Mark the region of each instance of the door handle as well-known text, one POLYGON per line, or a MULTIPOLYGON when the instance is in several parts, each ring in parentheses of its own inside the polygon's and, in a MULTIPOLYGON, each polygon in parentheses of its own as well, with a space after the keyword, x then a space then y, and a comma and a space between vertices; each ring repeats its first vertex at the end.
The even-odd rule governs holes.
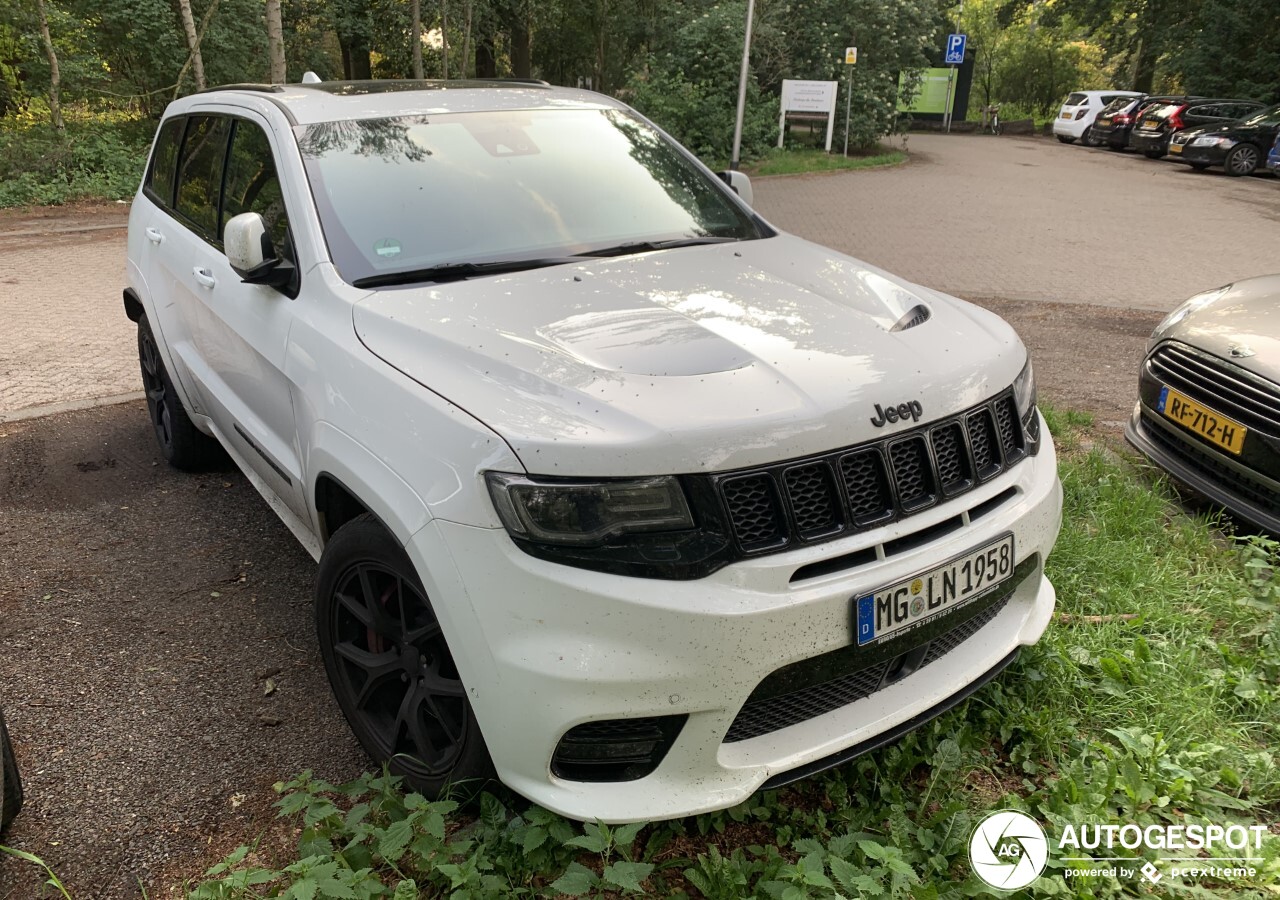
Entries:
POLYGON ((193 268, 193 275, 196 281, 203 286, 209 288, 213 288, 216 284, 216 279, 208 268, 198 266, 193 268))
POLYGON ((157 229, 150 227, 146 227, 145 232, 148 239, 153 243, 158 245, 162 243, 164 239, 164 234, 157 229))

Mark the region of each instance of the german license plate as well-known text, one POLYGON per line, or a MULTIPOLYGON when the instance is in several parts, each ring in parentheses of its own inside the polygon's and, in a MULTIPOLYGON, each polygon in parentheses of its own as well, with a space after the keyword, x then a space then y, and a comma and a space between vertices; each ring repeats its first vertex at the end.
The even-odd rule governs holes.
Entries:
POLYGON ((1006 534, 1000 538, 932 570, 856 599, 854 605, 855 628, 858 646, 876 644, 928 624, 990 592, 1013 573, 1015 562, 1013 534, 1006 534))
POLYGON ((1242 451, 1247 431, 1245 426, 1190 399, 1169 387, 1162 387, 1157 406, 1158 411, 1173 421, 1235 455, 1239 455, 1242 451))
POLYGON ((1180 154, 1183 150, 1183 145, 1179 144, 1170 144, 1169 149, 1170 154, 1180 154))

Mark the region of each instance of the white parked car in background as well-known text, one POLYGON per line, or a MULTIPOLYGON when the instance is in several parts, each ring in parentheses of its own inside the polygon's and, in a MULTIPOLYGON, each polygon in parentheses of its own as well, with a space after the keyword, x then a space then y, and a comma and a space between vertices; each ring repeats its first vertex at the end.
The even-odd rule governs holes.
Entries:
POLYGON ((781 232, 753 212, 745 176, 717 177, 635 111, 602 95, 535 84, 368 82, 222 88, 181 99, 167 109, 129 222, 127 313, 136 323, 151 420, 163 454, 179 468, 204 465, 216 439, 319 563, 315 602, 320 646, 341 709, 367 751, 427 793, 492 774, 533 801, 572 817, 616 822, 681 816, 737 804, 756 790, 820 771, 891 740, 965 699, 1042 635, 1055 602, 1042 568, 1060 527, 1061 489, 1025 346, 998 316, 781 232))
POLYGON ((1120 90, 1096 91, 1073 91, 1065 100, 1053 124, 1053 132, 1060 142, 1070 143, 1079 140, 1085 145, 1091 147, 1098 146, 1101 142, 1092 136, 1092 126, 1099 113, 1116 99, 1123 97, 1143 97, 1141 92, 1120 90))

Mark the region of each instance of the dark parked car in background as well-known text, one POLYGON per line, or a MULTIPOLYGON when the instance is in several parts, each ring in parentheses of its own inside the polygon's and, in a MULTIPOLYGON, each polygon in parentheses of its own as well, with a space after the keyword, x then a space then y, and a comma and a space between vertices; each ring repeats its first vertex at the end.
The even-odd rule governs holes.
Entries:
POLYGON ((1136 120, 1130 138, 1130 146, 1155 160, 1167 154, 1171 135, 1182 130, 1208 125, 1221 125, 1252 115, 1265 107, 1256 101, 1234 99, 1183 99, 1151 106, 1136 120))
POLYGON ((1209 125, 1184 130, 1174 135, 1168 149, 1171 157, 1200 170, 1212 166, 1222 166, 1227 174, 1235 176, 1251 175, 1264 165, 1270 150, 1280 133, 1280 104, 1265 109, 1243 120, 1222 125, 1209 125))
POLYGON ((20 810, 23 800, 22 786, 17 769, 16 761, 3 716, 0 710, 0 833, 10 823, 20 810))
POLYGON ((1197 98, 1181 96, 1156 96, 1125 97, 1117 98, 1099 114, 1093 126, 1093 136, 1101 143, 1114 150, 1125 150, 1129 145, 1130 135, 1136 123, 1141 121, 1143 114, 1152 107, 1177 102, 1186 102, 1197 98))
POLYGON ((1180 482, 1220 504, 1236 516, 1280 535, 1280 274, 1249 279, 1192 297, 1157 326, 1139 375, 1139 399, 1125 432, 1130 443, 1180 482))

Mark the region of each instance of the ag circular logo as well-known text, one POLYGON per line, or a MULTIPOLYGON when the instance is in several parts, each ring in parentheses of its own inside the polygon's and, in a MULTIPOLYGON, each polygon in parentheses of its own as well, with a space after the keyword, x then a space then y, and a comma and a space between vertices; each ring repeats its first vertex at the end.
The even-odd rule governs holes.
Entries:
POLYGON ((1013 810, 1002 810, 989 815, 978 824, 972 835, 969 846, 970 861, 975 874, 990 887, 1011 891, 1027 887, 1040 876, 1047 863, 1049 851, 1048 841, 1039 823, 1023 813, 1013 810))

